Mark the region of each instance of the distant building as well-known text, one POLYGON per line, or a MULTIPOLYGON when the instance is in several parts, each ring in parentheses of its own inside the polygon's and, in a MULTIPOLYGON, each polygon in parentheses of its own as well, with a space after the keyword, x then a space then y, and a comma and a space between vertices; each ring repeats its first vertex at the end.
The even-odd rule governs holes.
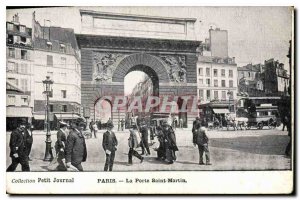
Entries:
POLYGON ((220 114, 224 114, 234 110, 234 102, 236 98, 237 90, 237 66, 235 62, 235 58, 233 56, 232 58, 228 57, 228 37, 227 31, 221 30, 217 28, 216 30, 210 29, 209 32, 209 39, 204 40, 207 41, 200 48, 200 55, 198 59, 197 66, 197 72, 198 98, 200 105, 200 115, 205 113, 206 107, 211 107, 212 110, 214 106, 218 107, 218 103, 223 106, 222 110, 214 110, 220 114))
POLYGON ((263 74, 264 79, 265 91, 266 95, 287 95, 289 86, 289 76, 287 72, 288 71, 284 69, 284 65, 283 63, 279 63, 279 61, 275 61, 272 57, 272 59, 266 60, 265 63, 265 70, 263 74))
POLYGON ((239 93, 244 93, 249 96, 265 96, 264 91, 264 85, 263 81, 262 74, 264 70, 264 65, 260 64, 252 65, 254 64, 249 64, 247 65, 242 67, 238 67, 238 89, 239 93))
MULTIPOLYGON (((142 104, 143 106, 146 105, 148 98, 148 97, 153 95, 153 84, 151 78, 145 75, 142 81, 136 84, 132 91, 132 92, 128 97, 128 107, 133 101, 135 96, 136 97, 141 97, 142 104)), ((132 116, 136 116, 140 114, 136 108, 132 113, 132 116)))
POLYGON ((32 29, 20 24, 18 14, 13 16, 13 20, 9 22, 6 22, 6 78, 6 97, 7 99, 6 104, 7 130, 11 130, 17 125, 16 120, 19 118, 25 118, 31 123, 33 102, 34 88, 33 65, 34 56, 32 42, 32 29))
POLYGON ((42 81, 48 76, 54 81, 50 98, 50 110, 53 120, 65 120, 67 121, 79 117, 81 110, 81 76, 80 55, 73 29, 49 26, 50 27, 42 27, 35 19, 35 15, 33 12, 33 41, 35 57, 33 65, 34 65, 34 70, 33 74, 35 74, 34 81, 34 117, 36 124, 43 124, 43 120, 45 119, 45 97, 43 93, 44 89, 42 81))
POLYGON ((210 48, 211 56, 215 57, 219 57, 224 58, 228 57, 228 31, 226 30, 221 30, 220 28, 216 28, 215 30, 211 28, 209 31, 209 44, 210 48))

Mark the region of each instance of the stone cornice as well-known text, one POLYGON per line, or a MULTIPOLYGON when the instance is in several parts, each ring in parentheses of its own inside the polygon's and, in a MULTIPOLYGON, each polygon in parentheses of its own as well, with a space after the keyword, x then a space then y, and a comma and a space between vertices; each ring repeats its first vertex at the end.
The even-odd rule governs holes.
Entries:
POLYGON ((183 52, 196 53, 196 49, 201 43, 200 41, 182 40, 153 39, 145 38, 127 37, 105 36, 98 35, 76 34, 77 41, 80 48, 103 48, 125 50, 145 50, 168 51, 174 51, 183 52))
POLYGON ((82 10, 82 8, 80 11, 80 15, 86 14, 84 15, 90 15, 94 17, 108 18, 117 19, 127 19, 139 21, 145 21, 170 22, 174 23, 183 22, 196 22, 197 19, 195 18, 180 18, 164 17, 158 16, 160 17, 152 16, 139 15, 125 14, 115 13, 103 12, 88 10, 82 10))

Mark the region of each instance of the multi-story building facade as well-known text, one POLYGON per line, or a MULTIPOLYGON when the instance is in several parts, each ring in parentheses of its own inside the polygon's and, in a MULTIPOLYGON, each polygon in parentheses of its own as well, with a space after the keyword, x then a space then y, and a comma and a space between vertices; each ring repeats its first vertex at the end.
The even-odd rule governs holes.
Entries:
POLYGON ((213 100, 224 100, 222 101, 228 100, 229 96, 228 92, 232 91, 234 100, 236 98, 237 88, 237 72, 236 65, 232 59, 224 59, 202 56, 200 56, 197 67, 198 83, 198 99, 203 103, 207 103, 213 100))
POLYGON ((263 74, 263 79, 265 87, 265 93, 268 95, 287 95, 289 86, 289 76, 287 72, 288 71, 284 69, 284 63, 279 63, 278 59, 276 62, 272 57, 272 59, 266 60, 265 63, 265 70, 263 74))
POLYGON ((6 66, 6 76, 7 82, 6 86, 7 92, 6 96, 7 100, 7 108, 6 112, 7 120, 7 129, 9 130, 15 128, 17 118, 25 118, 30 122, 32 115, 33 101, 32 97, 34 94, 33 62, 34 58, 32 42, 32 29, 20 24, 18 14, 15 14, 11 22, 6 22, 6 66))
POLYGON ((217 114, 220 118, 227 113, 235 111, 235 103, 237 95, 237 65, 235 62, 235 57, 228 57, 228 32, 225 30, 220 30, 219 28, 213 29, 211 28, 209 31, 209 37, 200 47, 200 55, 198 59, 197 66, 197 77, 198 93, 198 97, 200 112, 200 117, 204 117, 209 121, 213 120, 217 114))
MULTIPOLYGON (((79 117, 81 110, 81 74, 80 55, 73 29, 69 29, 57 27, 42 27, 35 19, 35 14, 33 12, 32 29, 20 24, 18 14, 14 15, 13 20, 6 23, 7 29, 6 33, 7 59, 7 65, 6 69, 7 73, 7 130, 12 129, 18 118, 26 118, 29 122, 33 121, 34 126, 38 129, 44 127, 46 99, 44 92, 43 80, 48 76, 54 81, 50 98, 50 109, 52 121, 63 119, 67 120, 79 117)), ((55 123, 52 122, 52 128, 55 123)))
POLYGON ((242 67, 238 67, 238 91, 240 94, 244 94, 250 96, 265 96, 264 93, 264 86, 263 81, 262 74, 264 71, 264 65, 260 64, 252 65, 254 64, 249 64, 247 65, 242 67))
POLYGON ((44 120, 45 110, 45 97, 43 93, 44 89, 43 82, 48 75, 54 82, 50 99, 50 112, 53 113, 53 120, 68 120, 79 116, 81 111, 81 77, 80 56, 75 35, 73 29, 69 29, 57 27, 43 27, 38 24, 33 17, 34 36, 33 41, 35 57, 33 65, 35 77, 34 78, 34 119, 40 124, 44 120))

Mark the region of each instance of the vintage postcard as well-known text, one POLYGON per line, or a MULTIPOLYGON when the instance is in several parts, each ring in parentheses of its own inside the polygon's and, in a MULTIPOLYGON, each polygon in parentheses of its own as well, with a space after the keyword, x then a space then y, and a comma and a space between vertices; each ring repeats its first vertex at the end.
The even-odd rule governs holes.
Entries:
POLYGON ((7 7, 6 12, 6 189, 8 194, 291 194, 294 190, 294 13, 294 7, 57 7, 21 8, 7 7))

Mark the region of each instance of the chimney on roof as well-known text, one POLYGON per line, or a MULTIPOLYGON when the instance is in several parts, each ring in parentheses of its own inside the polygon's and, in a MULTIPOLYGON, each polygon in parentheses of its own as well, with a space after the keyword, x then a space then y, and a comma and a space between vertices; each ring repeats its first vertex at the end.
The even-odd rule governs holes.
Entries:
POLYGON ((19 24, 19 17, 17 12, 13 17, 13 23, 18 24, 19 24))

